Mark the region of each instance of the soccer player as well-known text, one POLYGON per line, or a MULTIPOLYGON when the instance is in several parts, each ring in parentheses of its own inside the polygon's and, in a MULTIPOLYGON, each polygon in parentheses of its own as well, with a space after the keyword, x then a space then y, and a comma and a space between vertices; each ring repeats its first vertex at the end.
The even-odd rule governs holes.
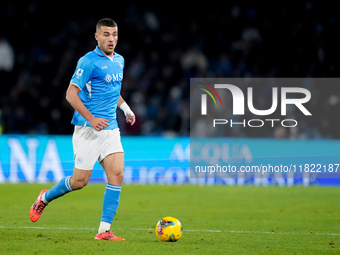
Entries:
POLYGON ((72 122, 75 126, 73 137, 74 163, 73 175, 63 178, 49 190, 42 190, 30 210, 30 218, 32 222, 36 222, 47 205, 52 201, 72 191, 78 190, 86 186, 90 178, 94 164, 98 159, 104 170, 108 179, 103 199, 102 215, 98 232, 94 240, 101 240, 124 241, 124 239, 114 235, 110 228, 118 207, 124 175, 124 154, 120 139, 120 133, 116 118, 116 112, 117 106, 123 111, 126 117, 126 121, 132 125, 135 123, 135 115, 120 95, 123 76, 124 58, 114 51, 118 41, 118 28, 116 22, 111 19, 106 18, 98 21, 96 28, 95 38, 98 44, 96 48, 79 59, 76 69, 66 93, 66 99, 75 110, 72 122))

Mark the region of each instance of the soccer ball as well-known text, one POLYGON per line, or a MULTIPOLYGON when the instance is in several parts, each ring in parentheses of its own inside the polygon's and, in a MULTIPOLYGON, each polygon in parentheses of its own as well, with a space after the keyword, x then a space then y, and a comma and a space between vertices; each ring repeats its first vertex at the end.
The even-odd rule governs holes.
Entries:
POLYGON ((175 242, 179 240, 182 235, 183 228, 180 221, 177 219, 173 217, 167 216, 169 217, 165 217, 158 221, 155 231, 157 236, 159 240, 164 241, 171 242, 175 242))

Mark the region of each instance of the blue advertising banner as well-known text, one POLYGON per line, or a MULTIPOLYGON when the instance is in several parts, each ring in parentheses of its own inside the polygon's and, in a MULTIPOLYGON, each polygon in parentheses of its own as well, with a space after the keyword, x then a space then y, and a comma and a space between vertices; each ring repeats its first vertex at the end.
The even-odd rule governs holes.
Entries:
MULTIPOLYGON (((124 184, 179 184, 220 185, 272 185, 285 186, 302 185, 306 186, 313 185, 340 185, 340 142, 336 140, 297 140, 224 138, 208 138, 192 139, 188 137, 176 138, 154 137, 122 137, 122 142, 125 153, 124 184), (201 163, 203 158, 205 163, 201 163)), ((72 175, 73 165, 72 136, 53 136, 1 135, 0 140, 0 183, 42 183, 55 182, 65 176, 72 175)), ((105 174, 100 164, 96 163, 92 172, 91 181, 100 182, 106 182, 105 174)))
MULTIPOLYGON (((65 176, 72 175, 73 165, 73 159, 72 136, 48 136, 2 135, 0 138, 0 183, 8 182, 12 183, 27 182, 32 183, 36 182, 40 183, 53 182, 57 181, 65 176)), ((125 153, 125 183, 148 184, 167 184, 178 183, 180 184, 189 182, 189 138, 136 137, 122 137, 122 142, 125 153)), ((90 181, 106 181, 105 173, 98 161, 94 167, 90 181)))

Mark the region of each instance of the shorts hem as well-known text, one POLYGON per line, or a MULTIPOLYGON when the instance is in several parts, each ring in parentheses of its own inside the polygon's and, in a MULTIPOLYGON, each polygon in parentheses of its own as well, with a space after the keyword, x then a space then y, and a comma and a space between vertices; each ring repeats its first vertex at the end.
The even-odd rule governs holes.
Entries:
POLYGON ((75 165, 74 164, 74 168, 81 170, 88 171, 92 171, 94 166, 92 168, 88 168, 83 166, 78 167, 75 165))
POLYGON ((122 154, 125 155, 124 151, 119 151, 121 150, 118 151, 110 152, 105 155, 106 156, 101 157, 98 159, 99 163, 102 161, 108 156, 112 154, 120 153, 124 153, 122 154))

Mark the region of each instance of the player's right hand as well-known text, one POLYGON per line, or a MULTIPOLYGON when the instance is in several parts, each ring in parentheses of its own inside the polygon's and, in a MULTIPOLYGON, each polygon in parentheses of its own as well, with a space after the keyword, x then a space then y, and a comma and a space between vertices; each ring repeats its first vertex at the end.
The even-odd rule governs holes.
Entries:
POLYGON ((109 123, 109 120, 101 118, 97 118, 95 117, 89 121, 91 126, 98 131, 100 131, 104 129, 109 126, 108 121, 109 123))

